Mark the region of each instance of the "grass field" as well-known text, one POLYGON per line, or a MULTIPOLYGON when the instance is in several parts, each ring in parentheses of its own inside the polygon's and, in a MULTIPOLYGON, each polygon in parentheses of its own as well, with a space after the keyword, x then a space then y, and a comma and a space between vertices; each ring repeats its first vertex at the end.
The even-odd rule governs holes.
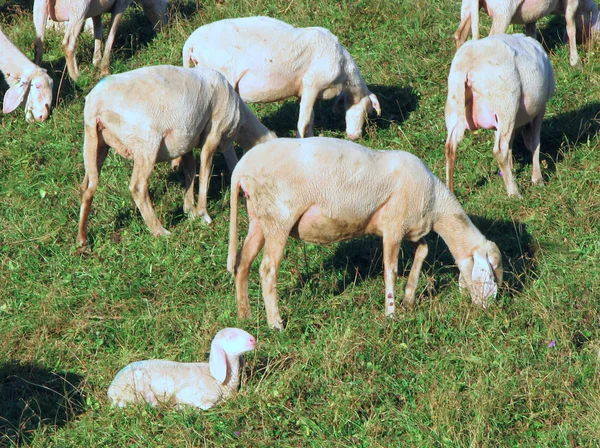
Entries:
MULTIPOLYGON (((567 45, 563 41, 564 17, 551 17, 538 23, 538 37, 548 47, 556 76, 556 94, 549 102, 542 132, 542 169, 547 186, 531 187, 531 156, 517 137, 514 170, 523 200, 508 199, 493 155, 493 131, 469 132, 459 148, 456 176, 457 197, 482 232, 503 252, 506 281, 494 305, 483 311, 458 291, 458 270, 444 242, 433 233, 428 238, 430 252, 423 269, 414 311, 401 310, 393 321, 384 317, 381 239, 372 237, 325 247, 289 240, 279 278, 280 308, 287 327, 281 334, 267 328, 256 263, 249 278, 253 320, 241 322, 237 320, 233 280, 226 270, 229 175, 222 157, 216 157, 209 198, 212 227, 183 215, 183 174, 172 172, 167 164, 157 166, 151 179, 151 195, 158 215, 173 235, 158 240, 150 234, 128 191, 131 163, 111 151, 102 172, 89 223, 89 251, 76 251, 79 185, 83 177, 83 99, 99 79, 91 63, 94 41, 85 34, 78 40, 79 81, 73 84, 65 74, 59 34, 48 33, 43 66, 55 77, 56 107, 47 123, 26 124, 22 110, 0 117, 0 445, 45 447, 172 446, 596 446, 600 436, 600 45, 579 46, 583 69, 570 69, 567 45), (187 361, 207 360, 211 337, 225 326, 240 326, 258 338, 258 348, 246 356, 245 377, 237 397, 209 411, 158 409, 141 406, 118 410, 110 407, 105 391, 118 370, 133 360, 157 358, 187 361)), ((410 151, 423 159, 437 176, 444 179, 444 112, 447 73, 455 50, 452 35, 459 21, 460 1, 404 0, 340 1, 327 0, 173 1, 170 6, 171 21, 161 33, 153 34, 139 6, 129 7, 114 48, 111 70, 116 73, 151 64, 181 64, 181 49, 187 36, 200 25, 227 17, 269 15, 299 26, 327 26, 350 51, 383 108, 383 117, 371 120, 360 143, 373 148, 410 151)), ((32 0, 0 0, 0 24, 7 35, 33 59, 32 0)), ((251 106, 266 126, 283 136, 294 136, 299 104, 290 102, 251 106)), ((332 100, 316 104, 315 134, 345 138, 343 116, 331 114, 332 100)), ((399 291, 410 269, 413 250, 406 246, 400 259, 399 291)), ((482 24, 486 35, 491 21, 484 16, 482 24)))

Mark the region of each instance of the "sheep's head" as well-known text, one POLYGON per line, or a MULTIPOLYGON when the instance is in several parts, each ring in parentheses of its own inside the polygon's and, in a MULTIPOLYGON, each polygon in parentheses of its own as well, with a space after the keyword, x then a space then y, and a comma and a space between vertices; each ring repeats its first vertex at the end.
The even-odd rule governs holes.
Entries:
POLYGON ((46 120, 49 117, 52 101, 53 82, 44 69, 39 69, 39 74, 32 77, 29 87, 29 93, 27 97, 27 101, 25 106, 26 120, 29 122, 37 121, 41 122, 46 120))
POLYGON ((485 243, 478 247, 473 253, 471 257, 457 261, 460 271, 459 284, 460 288, 468 290, 471 296, 473 303, 486 308, 496 296, 498 287, 502 282, 503 275, 502 258, 501 254, 496 244, 486 239, 485 243))
POLYGON ((256 341, 254 337, 245 331, 237 328, 225 328, 217 333, 211 344, 211 349, 209 363, 211 375, 215 378, 223 385, 227 377, 228 369, 228 359, 234 359, 246 352, 253 350, 256 345, 256 341))
POLYGON ((349 95, 343 92, 336 101, 336 105, 343 101, 346 114, 345 113, 346 125, 346 132, 349 139, 354 141, 362 136, 362 130, 366 116, 373 112, 374 109, 379 117, 381 114, 381 109, 377 96, 371 92, 358 100, 358 102, 354 102, 354 99, 349 95))

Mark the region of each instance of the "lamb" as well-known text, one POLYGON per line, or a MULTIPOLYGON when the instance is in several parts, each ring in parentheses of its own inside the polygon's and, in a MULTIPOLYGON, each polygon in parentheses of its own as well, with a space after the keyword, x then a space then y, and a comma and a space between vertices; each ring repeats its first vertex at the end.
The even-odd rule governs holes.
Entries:
POLYGON ((9 88, 4 95, 3 108, 3 113, 9 113, 14 110, 27 98, 25 105, 25 114, 27 122, 37 121, 42 122, 48 118, 52 104, 53 86, 53 81, 46 71, 29 60, 7 37, 0 28, 0 70, 4 75, 9 88))
POLYGON ((544 184, 539 165, 540 132, 547 102, 554 92, 554 75, 550 61, 542 46, 534 39, 520 34, 510 35, 500 34, 468 42, 458 50, 453 59, 448 80, 448 93, 445 111, 445 119, 448 132, 445 148, 447 185, 454 192, 453 177, 457 145, 463 138, 465 129, 496 129, 493 151, 501 170, 508 196, 520 197, 512 172, 512 142, 517 129, 522 128, 525 145, 533 154, 532 184, 544 184))
POLYGON ((208 184, 213 155, 218 151, 223 152, 231 170, 237 161, 233 146, 234 139, 245 149, 277 137, 260 123, 219 72, 209 69, 188 69, 172 66, 151 66, 107 77, 98 83, 86 98, 84 113, 85 131, 84 150, 85 177, 81 185, 82 199, 77 241, 81 247, 87 240, 87 220, 93 196, 98 184, 99 173, 111 146, 117 153, 134 161, 130 190, 135 202, 151 232, 157 236, 170 234, 160 223, 151 204, 148 192, 148 180, 155 163, 182 157, 184 166, 185 186, 184 210, 193 218, 201 216, 210 224, 211 219, 206 210, 208 184), (200 171, 200 186, 197 205, 194 210, 194 191, 195 163, 191 150, 202 147, 200 171))
POLYGON ((183 66, 189 67, 190 63, 219 70, 235 88, 244 101, 265 103, 282 100, 292 96, 301 98, 297 130, 300 137, 313 136, 313 107, 316 99, 330 99, 339 95, 337 103, 343 103, 346 111, 346 131, 349 139, 355 140, 361 137, 365 116, 374 109, 380 115, 381 109, 377 96, 369 91, 355 62, 346 49, 329 30, 317 27, 296 28, 284 22, 268 17, 249 17, 217 21, 197 28, 187 40, 183 49, 183 66))
MULTIPOLYGON (((36 31, 35 50, 35 62, 40 65, 44 49, 43 42, 48 16, 55 22, 69 21, 62 44, 66 59, 69 75, 75 82, 79 75, 75 54, 76 41, 87 18, 92 18, 95 38, 95 46, 93 60, 94 65, 100 64, 101 76, 109 75, 110 71, 110 54, 118 26, 125 10, 132 0, 73 0, 35 0, 33 18, 36 31), (103 32, 101 14, 111 12, 111 23, 109 33, 105 45, 104 53, 102 56, 102 36, 103 32)), ((139 0, 147 17, 155 27, 160 28, 166 21, 166 0, 139 0)))
POLYGON ((467 39, 470 26, 474 40, 479 39, 479 9, 483 7, 487 14, 492 17, 492 27, 490 35, 505 33, 511 23, 526 24, 526 35, 536 38, 536 21, 549 14, 561 14, 565 15, 570 54, 570 66, 579 66, 580 62, 576 46, 577 40, 577 34, 580 34, 580 41, 600 34, 600 23, 598 19, 598 6, 591 0, 463 0, 461 8, 461 22, 454 36, 458 49, 467 39))
POLYGON ((330 138, 315 137, 307 139, 279 139, 256 146, 241 159, 232 174, 230 233, 227 268, 234 275, 239 318, 249 318, 251 313, 248 298, 248 274, 250 266, 263 246, 265 251, 259 270, 268 323, 271 327, 282 330, 282 321, 278 309, 276 288, 277 274, 288 235, 311 243, 326 244, 371 234, 383 237, 383 252, 385 295, 385 315, 395 314, 395 286, 400 245, 403 239, 413 242, 416 250, 414 262, 406 284, 403 305, 412 308, 421 267, 428 252, 427 244, 423 237, 433 230, 444 239, 457 262, 461 274, 460 284, 469 291, 474 304, 486 307, 495 296, 503 275, 501 255, 497 245, 485 238, 470 220, 452 193, 430 172, 422 161, 412 154, 401 151, 372 150, 351 142, 330 138), (241 187, 247 200, 249 231, 238 254, 238 192, 241 187))
POLYGON ((245 331, 237 328, 226 328, 219 331, 212 342, 209 363, 182 363, 165 360, 148 360, 131 363, 118 372, 108 390, 108 396, 114 406, 123 407, 130 403, 145 402, 154 406, 161 404, 189 405, 206 410, 233 396, 240 387, 240 371, 243 364, 242 354, 255 349, 256 339, 245 331))

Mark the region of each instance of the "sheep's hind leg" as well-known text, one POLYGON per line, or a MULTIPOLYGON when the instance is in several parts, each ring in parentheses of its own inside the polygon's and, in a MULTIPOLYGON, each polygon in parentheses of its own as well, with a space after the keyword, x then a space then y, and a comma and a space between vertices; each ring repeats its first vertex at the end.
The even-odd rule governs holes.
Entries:
POLYGON ((133 172, 129 188, 136 204, 146 223, 150 229, 153 235, 157 236, 166 235, 170 235, 170 231, 165 230, 158 219, 151 203, 148 191, 148 181, 155 164, 153 160, 139 156, 134 156, 134 163, 133 172))
POLYGON ((180 157, 183 163, 185 182, 185 192, 183 209, 184 213, 189 213, 194 211, 195 202, 194 195, 194 185, 196 170, 196 165, 194 157, 192 151, 180 157))
POLYGON ((521 198, 515 181, 513 176, 512 167, 512 146, 514 126, 514 122, 509 122, 508 125, 503 125, 502 121, 498 121, 498 129, 496 132, 495 142, 493 152, 497 160, 499 166, 502 172, 502 176, 504 181, 506 190, 509 197, 514 196, 521 198))
POLYGON ((287 239, 287 234, 281 235, 268 235, 266 239, 264 253, 260 268, 261 285, 267 316, 267 321, 270 327, 279 330, 283 329, 282 320, 278 309, 277 286, 277 277, 280 264, 284 251, 285 244, 287 239))
POLYGON ((236 297, 239 319, 247 319, 251 317, 251 313, 248 295, 248 275, 252 263, 265 244, 265 240, 261 223, 255 212, 250 199, 248 199, 247 204, 248 213, 250 220, 248 233, 240 250, 237 256, 237 265, 234 270, 235 274, 236 297))
POLYGON ((533 158, 532 183, 535 185, 543 185, 544 183, 541 172, 539 159, 540 147, 540 136, 542 121, 543 121, 544 111, 541 111, 533 120, 532 122, 524 127, 522 132, 525 145, 532 154, 533 158))

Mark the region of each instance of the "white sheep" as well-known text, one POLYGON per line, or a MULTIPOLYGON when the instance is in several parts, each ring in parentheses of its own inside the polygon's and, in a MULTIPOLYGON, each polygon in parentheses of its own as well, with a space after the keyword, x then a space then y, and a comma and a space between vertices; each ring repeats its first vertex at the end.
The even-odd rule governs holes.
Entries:
POLYGON ((108 397, 115 406, 123 407, 130 403, 145 402, 152 405, 163 404, 188 405, 204 409, 208 409, 223 401, 228 399, 236 393, 240 384, 240 371, 243 364, 242 354, 255 349, 256 339, 245 331, 237 328, 225 328, 217 333, 211 345, 210 358, 208 363, 183 363, 165 360, 148 360, 131 363, 118 372, 108 390, 108 397))
POLYGON ((25 114, 27 122, 40 121, 45 121, 49 116, 52 103, 53 87, 53 81, 46 71, 29 60, 8 38, 0 28, 0 70, 3 74, 9 87, 4 96, 3 105, 3 113, 9 113, 14 110, 27 98, 25 106, 25 114))
POLYGON ((461 22, 454 36, 458 48, 467 40, 470 28, 474 40, 479 39, 479 11, 482 7, 492 19, 492 26, 490 35, 505 33, 511 23, 526 25, 526 35, 536 38, 536 22, 543 17, 550 14, 560 14, 565 15, 567 33, 569 41, 570 57, 570 66, 576 66, 580 64, 576 46, 577 42, 577 34, 581 35, 580 40, 588 39, 600 33, 600 23, 598 19, 598 7, 592 0, 463 0, 461 8, 461 22))
POLYGON ((99 82, 86 97, 84 113, 85 128, 84 151, 85 177, 81 185, 82 199, 77 241, 82 246, 87 240, 87 220, 93 196, 98 184, 100 171, 110 146, 121 156, 134 160, 133 173, 129 188, 137 206, 153 234, 157 236, 169 234, 157 218, 148 194, 148 180, 155 163, 182 157, 186 183, 184 210, 193 218, 201 216, 210 224, 211 219, 206 210, 207 193, 213 154, 218 151, 223 152, 231 170, 237 161, 233 146, 234 140, 246 150, 259 143, 275 138, 275 134, 262 125, 219 72, 209 69, 189 69, 172 66, 151 66, 107 77, 99 82), (194 181, 196 169, 192 149, 201 147, 200 186, 197 205, 194 210, 194 181))
POLYGON ((361 136, 366 114, 374 109, 380 115, 381 109, 377 96, 369 91, 355 62, 347 50, 329 30, 317 27, 296 28, 284 22, 268 17, 250 17, 222 20, 205 25, 195 30, 185 43, 183 51, 183 63, 187 68, 191 63, 215 69, 222 72, 244 101, 265 103, 282 100, 292 96, 301 97, 298 124, 298 135, 302 137, 313 136, 313 107, 316 99, 330 99, 339 95, 338 100, 344 103, 346 112, 346 131, 349 138, 355 140, 361 136))
POLYGON ((508 195, 520 197, 512 172, 512 144, 516 130, 521 127, 525 145, 533 154, 532 184, 543 184, 539 162, 540 132, 547 102, 554 92, 555 83, 551 63, 541 44, 534 39, 520 34, 509 35, 499 34, 479 40, 469 41, 458 50, 453 59, 448 80, 448 93, 445 111, 445 117, 448 134, 445 146, 447 185, 454 192, 453 176, 458 143, 463 139, 465 129, 496 129, 493 152, 499 164, 508 195))
MULTIPOLYGON (((66 58, 69 75, 75 81, 78 77, 78 71, 75 53, 76 41, 87 18, 92 18, 94 31, 95 45, 93 60, 94 65, 100 64, 101 75, 104 76, 110 73, 110 54, 118 26, 125 10, 133 0, 112 0, 108 1, 98 0, 34 0, 33 18, 36 31, 35 48, 35 62, 40 65, 44 49, 43 41, 48 18, 55 22, 63 22, 68 21, 62 45, 66 58), (104 54, 102 54, 102 37, 103 31, 101 14, 111 12, 111 25, 105 45, 104 54)), ((155 27, 160 28, 166 21, 166 6, 167 0, 139 0, 147 17, 155 27)))
POLYGON ((227 269, 234 275, 239 318, 249 318, 248 274, 251 264, 264 245, 265 251, 259 270, 268 323, 277 330, 283 327, 278 308, 276 287, 278 270, 288 235, 311 243, 326 244, 371 234, 383 237, 383 255, 385 290, 385 315, 392 315, 395 311, 395 288, 401 240, 413 241, 416 250, 414 262, 406 284, 403 305, 410 307, 414 304, 415 292, 422 264, 428 252, 427 244, 423 237, 433 230, 445 240, 461 272, 460 283, 468 290, 474 303, 486 307, 496 292, 503 275, 501 255, 496 245, 485 238, 472 223, 452 193, 431 173, 420 159, 403 151, 372 150, 351 142, 337 139, 316 137, 307 139, 279 139, 256 146, 241 159, 232 174, 230 234, 227 269), (249 231, 238 254, 238 203, 240 186, 247 200, 249 231))

